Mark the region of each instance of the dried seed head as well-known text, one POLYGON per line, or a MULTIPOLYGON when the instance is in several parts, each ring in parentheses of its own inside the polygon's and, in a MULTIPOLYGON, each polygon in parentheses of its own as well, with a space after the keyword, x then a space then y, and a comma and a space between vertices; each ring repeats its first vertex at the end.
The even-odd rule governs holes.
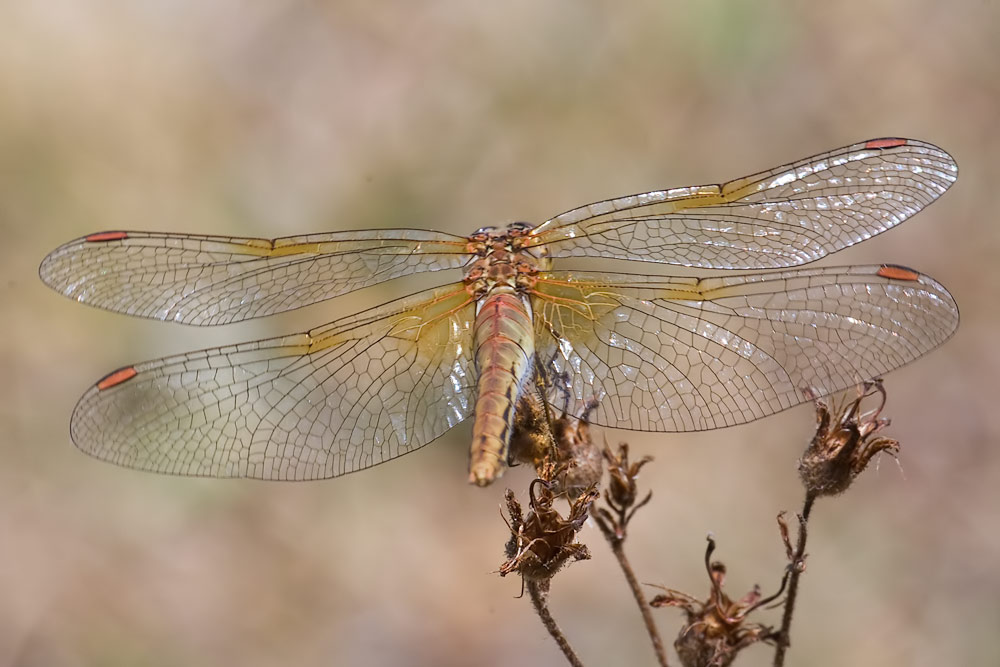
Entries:
POLYGON ((706 568, 711 584, 711 591, 707 600, 702 602, 689 595, 675 590, 663 588, 664 593, 656 596, 650 603, 652 607, 678 607, 685 611, 687 619, 674 644, 682 665, 686 667, 726 667, 734 661, 739 651, 757 642, 772 642, 776 635, 770 627, 747 621, 748 614, 775 598, 783 592, 762 601, 760 590, 756 586, 740 600, 734 601, 722 591, 726 570, 722 563, 709 560, 716 544, 710 537, 705 557, 706 568))
POLYGON ((886 394, 880 379, 863 383, 859 388, 856 398, 832 410, 821 400, 815 399, 817 414, 817 430, 811 442, 799 462, 799 473, 808 493, 816 497, 841 494, 867 466, 875 455, 881 452, 887 452, 894 456, 899 452, 899 444, 896 440, 876 435, 880 430, 889 425, 890 421, 879 417, 886 400, 886 394), (875 409, 867 413, 861 412, 861 404, 865 399, 876 395, 880 396, 880 403, 875 409))
MULTIPOLYGON (((532 482, 529 488, 529 511, 521 519, 522 511, 511 490, 507 492, 508 511, 511 517, 511 537, 506 546, 507 560, 500 568, 501 577, 517 571, 525 580, 547 582, 570 561, 589 559, 591 554, 585 545, 572 542, 576 535, 586 521, 591 505, 598 497, 598 492, 591 488, 578 496, 571 502, 568 516, 564 518, 553 506, 556 496, 552 490, 553 482, 540 477, 532 482)), ((543 471, 551 478, 557 478, 562 472, 558 467, 549 465, 543 471)))
POLYGON ((593 442, 587 418, 590 411, 597 403, 591 404, 579 419, 565 414, 553 420, 550 430, 545 409, 538 400, 531 397, 523 397, 518 403, 511 440, 511 460, 533 465, 541 478, 544 466, 551 465, 560 466, 560 474, 550 479, 552 492, 557 496, 573 499, 600 482, 603 471, 603 460, 600 451, 593 442))
POLYGON ((565 472, 558 481, 558 493, 569 498, 578 496, 586 490, 597 486, 600 482, 603 472, 603 460, 601 450, 595 445, 591 436, 589 424, 585 416, 579 419, 564 416, 554 422, 553 428, 557 451, 557 460, 566 463, 565 472))
POLYGON ((608 463, 609 481, 607 492, 609 504, 618 508, 626 509, 631 507, 636 503, 637 491, 637 479, 643 466, 652 461, 652 457, 646 456, 636 462, 630 464, 628 456, 628 443, 620 443, 617 453, 613 453, 608 446, 604 448, 603 455, 608 463))
POLYGON ((550 458, 552 443, 546 423, 546 414, 544 408, 539 401, 531 397, 521 397, 516 407, 510 445, 510 456, 513 461, 530 464, 539 470, 544 461, 550 458))
POLYGON ((603 451, 604 458, 608 462, 609 482, 604 494, 607 507, 600 507, 595 512, 595 520, 607 539, 613 543, 625 541, 627 527, 637 511, 651 500, 652 491, 648 492, 642 500, 637 502, 637 479, 641 468, 653 459, 647 456, 636 462, 630 463, 628 457, 628 445, 624 443, 619 445, 618 452, 614 454, 606 445, 603 451))

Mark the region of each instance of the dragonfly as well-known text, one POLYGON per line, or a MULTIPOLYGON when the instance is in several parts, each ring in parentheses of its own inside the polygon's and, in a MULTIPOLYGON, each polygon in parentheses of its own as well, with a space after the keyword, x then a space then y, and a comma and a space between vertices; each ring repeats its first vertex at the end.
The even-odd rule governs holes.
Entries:
POLYGON ((421 271, 462 270, 461 280, 394 300, 306 332, 203 350, 125 366, 105 375, 86 391, 71 415, 71 440, 88 455, 130 468, 183 475, 289 480, 332 478, 380 464, 426 445, 460 423, 473 417, 468 479, 482 487, 498 479, 510 462, 510 441, 520 400, 534 393, 550 405, 602 427, 658 432, 700 431, 746 423, 897 369, 943 343, 957 329, 960 311, 946 288, 925 274, 898 264, 796 268, 893 228, 941 196, 957 179, 957 165, 949 154, 930 143, 877 137, 720 184, 673 188, 604 200, 561 213, 537 226, 522 222, 480 229, 467 237, 412 229, 341 231, 271 239, 131 231, 104 231, 73 240, 50 253, 39 266, 42 281, 70 299, 127 315, 198 326, 222 325, 292 310, 421 271), (554 270, 553 259, 592 257, 739 272, 693 276, 554 270))

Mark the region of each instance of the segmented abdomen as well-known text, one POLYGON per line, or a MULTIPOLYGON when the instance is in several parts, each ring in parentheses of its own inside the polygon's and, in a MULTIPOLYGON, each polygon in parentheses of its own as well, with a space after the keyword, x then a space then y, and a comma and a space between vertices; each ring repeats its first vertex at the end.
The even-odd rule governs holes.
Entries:
POLYGON ((515 407, 518 399, 531 376, 534 353, 533 327, 527 307, 520 297, 512 291, 491 293, 477 315, 474 330, 476 349, 475 360, 479 374, 473 438, 470 454, 470 481, 484 487, 500 476, 506 468, 515 407))

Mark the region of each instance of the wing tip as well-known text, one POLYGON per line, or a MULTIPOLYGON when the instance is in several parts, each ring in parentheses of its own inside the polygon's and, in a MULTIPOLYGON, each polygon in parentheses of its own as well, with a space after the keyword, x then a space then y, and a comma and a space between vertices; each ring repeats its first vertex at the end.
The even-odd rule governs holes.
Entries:
POLYGON ((885 150, 907 146, 918 152, 922 151, 929 152, 947 163, 947 168, 953 173, 947 177, 949 181, 948 187, 957 180, 958 172, 957 162, 953 156, 941 147, 929 142, 898 137, 883 137, 866 140, 861 145, 865 150, 885 150))
POLYGON ((38 272, 39 277, 46 285, 58 291, 63 291, 62 283, 57 279, 56 274, 60 269, 60 259, 67 254, 72 254, 76 248, 89 243, 104 243, 124 240, 130 237, 129 233, 124 231, 104 231, 91 234, 62 245, 50 252, 44 257, 39 265, 38 272))
POLYGON ((902 265, 886 263, 878 266, 875 271, 876 276, 906 283, 918 283, 926 289, 935 291, 938 297, 949 303, 954 313, 951 324, 945 332, 943 337, 933 346, 936 347, 951 338, 960 326, 961 314, 959 305, 953 294, 942 284, 932 277, 909 267, 902 265))

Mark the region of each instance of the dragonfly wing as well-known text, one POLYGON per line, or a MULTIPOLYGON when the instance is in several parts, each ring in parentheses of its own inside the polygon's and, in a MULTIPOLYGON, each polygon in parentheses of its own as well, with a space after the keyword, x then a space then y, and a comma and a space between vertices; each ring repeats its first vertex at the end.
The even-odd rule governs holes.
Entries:
POLYGON ((698 431, 748 422, 806 401, 805 387, 822 396, 857 384, 906 364, 941 344, 957 329, 958 307, 946 289, 929 277, 899 266, 884 265, 793 270, 705 279, 679 278, 656 279, 635 275, 552 272, 542 275, 532 296, 539 360, 550 369, 551 403, 578 415, 592 398, 600 402, 590 421, 603 426, 650 431, 698 431))
POLYGON ((79 448, 98 458, 136 469, 195 476, 244 477, 273 480, 303 480, 333 477, 376 465, 429 443, 471 414, 475 375, 471 351, 475 305, 461 283, 423 292, 361 313, 307 333, 205 350, 143 363, 113 372, 97 383, 80 399, 71 421, 72 438, 79 448))
POLYGON ((905 139, 875 139, 838 149, 723 184, 661 190, 594 203, 556 216, 533 230, 535 244, 547 247, 552 257, 589 256, 667 263, 695 267, 729 269, 780 268, 804 264, 890 229, 928 205, 947 190, 957 178, 957 165, 949 154, 928 143, 905 139))
POLYGON ((198 325, 224 324, 295 309, 403 275, 460 267, 469 259, 464 238, 441 233, 416 230, 373 230, 266 239, 141 232, 101 232, 67 243, 49 254, 38 269, 43 282, 66 296, 94 306, 135 316, 198 325))

